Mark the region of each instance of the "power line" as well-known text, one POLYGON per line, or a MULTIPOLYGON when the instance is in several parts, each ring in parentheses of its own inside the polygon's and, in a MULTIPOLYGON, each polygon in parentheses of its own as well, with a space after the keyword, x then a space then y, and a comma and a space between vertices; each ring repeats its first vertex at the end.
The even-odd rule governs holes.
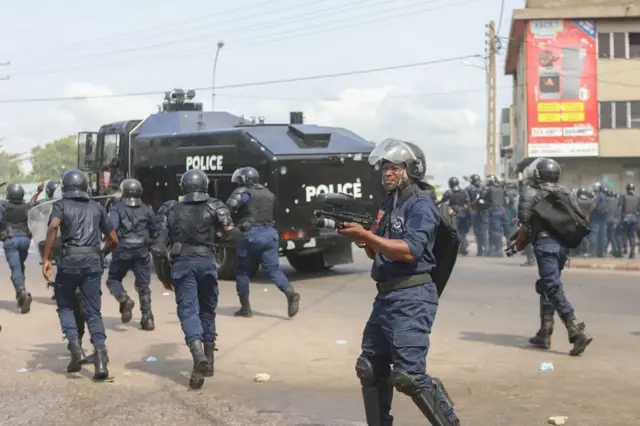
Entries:
MULTIPOLYGON (((218 90, 263 86, 333 78, 367 74, 421 67, 479 57, 481 55, 466 55, 461 56, 399 65, 328 74, 324 74, 292 78, 245 83, 216 86, 215 89, 218 90)), ((23 103, 46 102, 98 99, 118 98, 144 96, 164 94, 166 90, 154 90, 156 91, 137 92, 118 94, 86 96, 59 97, 43 98, 21 98, 0 100, 0 103, 23 103)), ((196 88, 193 90, 213 90, 213 87, 206 87, 196 88)))
POLYGON ((502 24, 504 11, 505 7, 505 0, 501 0, 500 13, 499 11, 498 27, 496 33, 498 36, 498 37, 503 38, 499 36, 500 33, 502 24))

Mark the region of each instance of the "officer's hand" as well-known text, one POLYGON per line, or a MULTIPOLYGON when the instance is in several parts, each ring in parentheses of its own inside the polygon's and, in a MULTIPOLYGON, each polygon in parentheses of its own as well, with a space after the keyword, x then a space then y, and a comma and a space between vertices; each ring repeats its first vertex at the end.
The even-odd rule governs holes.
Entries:
POLYGON ((44 183, 40 183, 42 184, 39 184, 37 188, 37 192, 42 192, 44 189, 45 184, 44 183))
POLYGON ((51 263, 48 259, 43 262, 43 267, 42 271, 44 277, 48 284, 50 282, 53 275, 53 268, 51 263))
POLYGON ((366 230, 359 224, 351 222, 347 222, 343 224, 343 227, 338 230, 339 234, 356 240, 361 239, 365 234, 370 232, 366 230))
POLYGON ((164 282, 162 283, 165 289, 169 291, 172 291, 173 293, 174 289, 172 283, 164 283, 164 282))

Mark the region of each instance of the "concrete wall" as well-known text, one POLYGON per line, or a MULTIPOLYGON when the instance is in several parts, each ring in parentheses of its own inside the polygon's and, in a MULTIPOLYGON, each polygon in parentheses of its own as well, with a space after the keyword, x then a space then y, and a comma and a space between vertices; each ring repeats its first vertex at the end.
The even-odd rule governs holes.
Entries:
POLYGON ((571 188, 590 187, 596 182, 608 182, 617 193, 624 189, 626 183, 634 183, 637 188, 640 184, 640 158, 628 159, 586 158, 558 158, 557 160, 560 164, 562 168, 562 176, 561 183, 571 188))

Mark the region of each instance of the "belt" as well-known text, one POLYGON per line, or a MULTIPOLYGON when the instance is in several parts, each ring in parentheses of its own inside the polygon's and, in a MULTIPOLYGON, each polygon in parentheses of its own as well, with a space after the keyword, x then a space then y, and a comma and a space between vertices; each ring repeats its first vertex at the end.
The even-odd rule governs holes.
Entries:
POLYGON ((426 284, 432 281, 431 273, 426 272, 421 274, 408 276, 403 276, 389 280, 381 282, 377 282, 376 286, 379 293, 388 293, 397 290, 408 288, 415 287, 426 284))
POLYGON ((180 254, 197 253, 213 253, 212 249, 206 246, 183 246, 180 254))
POLYGON ((97 254, 101 253, 101 249, 99 246, 95 247, 87 247, 67 246, 62 247, 62 251, 65 255, 70 254, 84 254, 93 253, 97 254))

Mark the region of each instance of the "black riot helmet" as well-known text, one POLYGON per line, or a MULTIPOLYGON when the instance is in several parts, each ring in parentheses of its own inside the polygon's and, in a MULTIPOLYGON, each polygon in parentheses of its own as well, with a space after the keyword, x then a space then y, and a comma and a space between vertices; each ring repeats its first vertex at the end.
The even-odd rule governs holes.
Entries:
POLYGON ((243 167, 236 170, 235 171, 232 176, 231 181, 236 184, 240 186, 244 186, 259 183, 259 173, 255 168, 251 167, 243 167))
POLYGON ((498 178, 495 174, 491 174, 487 176, 486 181, 489 186, 499 186, 500 183, 498 178))
POLYGON ((47 199, 52 199, 54 196, 55 192, 60 185, 60 181, 58 180, 51 180, 49 181, 48 181, 45 187, 45 194, 47 199))
POLYGON ((576 196, 581 197, 587 196, 587 192, 585 188, 578 188, 576 191, 576 196))
POLYGON ((181 178, 180 184, 180 188, 183 195, 183 202, 186 203, 202 202, 210 199, 208 192, 209 179, 204 171, 197 169, 191 169, 184 173, 181 178))
MULTIPOLYGON (((425 183, 426 169, 426 159, 422 150, 416 145, 409 142, 393 139, 386 139, 378 144, 369 155, 369 163, 373 166, 377 165, 381 166, 385 163, 391 163, 395 165, 401 165, 405 168, 406 178, 411 178, 417 183, 425 183)), ((397 189, 397 185, 389 186, 385 184, 383 173, 382 182, 386 189, 390 191, 397 189)))
POLYGON ((142 202, 141 198, 143 191, 142 184, 136 179, 126 179, 120 184, 120 189, 123 205, 130 207, 137 207, 141 206, 142 202))
POLYGON ((459 180, 455 177, 451 177, 448 181, 449 188, 453 190, 454 189, 459 187, 459 180))
POLYGON ((633 183, 629 183, 626 185, 626 189, 627 193, 632 194, 635 192, 635 185, 633 183))
POLYGON ((24 198, 25 192, 23 187, 19 184, 8 184, 6 190, 6 199, 14 203, 24 203, 24 198))
POLYGON ((73 169, 66 172, 65 173, 62 178, 62 194, 63 198, 75 198, 90 199, 89 192, 88 181, 85 173, 80 170, 73 169))
POLYGON ((558 183, 560 178, 561 171, 561 167, 555 160, 547 158, 541 158, 536 161, 535 167, 533 171, 533 178, 535 183, 558 183))
POLYGON ((481 184, 481 179, 479 175, 477 174, 473 174, 472 176, 471 174, 470 180, 471 184, 476 186, 480 184, 481 184))

